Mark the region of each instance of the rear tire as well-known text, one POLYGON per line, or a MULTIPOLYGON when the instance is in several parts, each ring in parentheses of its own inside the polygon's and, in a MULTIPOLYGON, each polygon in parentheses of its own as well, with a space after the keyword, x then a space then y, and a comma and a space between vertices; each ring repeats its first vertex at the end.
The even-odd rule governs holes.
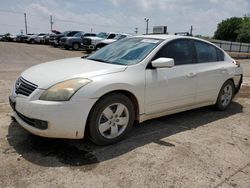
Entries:
POLYGON ((121 140, 128 134, 132 127, 134 122, 135 117, 135 113, 133 105, 130 99, 126 96, 122 94, 111 94, 106 96, 105 96, 98 101, 95 105, 91 111, 89 116, 88 123, 89 132, 91 139, 95 144, 100 145, 107 145, 115 143, 121 140))
POLYGON ((234 83, 230 80, 229 80, 225 82, 221 88, 221 89, 218 96, 217 101, 215 107, 216 105, 216 108, 222 111, 227 109, 229 105, 230 105, 233 98, 235 94, 235 88, 234 83))

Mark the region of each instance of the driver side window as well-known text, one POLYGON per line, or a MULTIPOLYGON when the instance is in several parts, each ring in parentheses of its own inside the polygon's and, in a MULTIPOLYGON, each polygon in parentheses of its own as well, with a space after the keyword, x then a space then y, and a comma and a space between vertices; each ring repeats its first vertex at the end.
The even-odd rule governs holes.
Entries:
POLYGON ((192 41, 187 39, 182 39, 178 40, 175 40, 166 44, 167 45, 163 46, 161 50, 159 51, 154 59, 161 58, 159 57, 169 58, 173 58, 175 61, 175 65, 180 65, 191 64, 195 62, 194 49, 192 41))

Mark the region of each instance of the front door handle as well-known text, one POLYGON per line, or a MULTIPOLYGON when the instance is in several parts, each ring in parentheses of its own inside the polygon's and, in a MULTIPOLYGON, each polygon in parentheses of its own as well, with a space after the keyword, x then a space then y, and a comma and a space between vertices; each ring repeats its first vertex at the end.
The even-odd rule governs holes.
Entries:
POLYGON ((188 78, 192 78, 196 76, 197 74, 192 72, 190 73, 188 73, 187 76, 188 78))

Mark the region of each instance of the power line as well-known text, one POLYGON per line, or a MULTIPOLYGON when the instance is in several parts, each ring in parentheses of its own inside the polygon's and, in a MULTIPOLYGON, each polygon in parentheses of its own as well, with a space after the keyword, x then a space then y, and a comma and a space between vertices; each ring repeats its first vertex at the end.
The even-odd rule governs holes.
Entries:
POLYGON ((105 27, 109 27, 120 28, 129 28, 134 29, 134 27, 132 26, 124 26, 118 25, 104 24, 106 25, 100 24, 95 24, 91 23, 91 24, 85 22, 71 21, 73 20, 59 19, 55 18, 53 19, 58 21, 56 22, 64 22, 77 24, 89 26, 105 27))
MULTIPOLYGON (((114 27, 124 28, 128 28, 127 26, 116 25, 106 24, 105 25, 99 24, 91 24, 84 22, 75 21, 64 19, 57 19, 54 15, 54 19, 55 19, 60 22, 66 22, 70 23, 81 24, 91 26, 109 27, 111 26, 114 27)), ((7 10, 0 9, 0 12, 12 13, 17 14, 24 14, 23 12, 19 12, 15 11, 7 10)), ((33 16, 42 18, 46 19, 48 19, 44 17, 46 16, 41 16, 33 14, 27 13, 25 14, 28 16, 33 16)), ((134 28, 135 27, 129 26, 129 28, 134 28)))
POLYGON ((21 12, 9 10, 0 9, 0 12, 3 12, 17 14, 23 14, 23 12, 21 12))
MULTIPOLYGON (((126 26, 110 24, 93 24, 95 23, 88 24, 90 23, 76 21, 64 19, 60 19, 55 16, 52 18, 58 22, 63 22, 82 25, 93 27, 93 26, 106 28, 109 27, 117 28, 122 29, 124 28, 131 29, 131 30, 135 28, 134 26, 126 26)), ((21 15, 25 14, 23 12, 8 10, 0 9, 0 12, 8 13, 19 14, 23 14, 21 15)), ((45 19, 49 19, 47 17, 34 14, 26 13, 25 12, 26 16, 32 16, 41 18, 45 19)), ((137 27, 137 28, 142 30, 142 27, 137 27)), ((50 17, 50 15, 47 16, 50 17)), ((30 26, 29 28, 31 28, 30 26)), ((51 25, 51 22, 50 23, 51 25)))
MULTIPOLYGON (((24 26, 20 25, 8 24, 0 23, 0 26, 5 26, 12 27, 21 28, 24 26)), ((44 28, 38 27, 32 27, 28 26, 28 28, 35 29, 42 29, 44 28)))

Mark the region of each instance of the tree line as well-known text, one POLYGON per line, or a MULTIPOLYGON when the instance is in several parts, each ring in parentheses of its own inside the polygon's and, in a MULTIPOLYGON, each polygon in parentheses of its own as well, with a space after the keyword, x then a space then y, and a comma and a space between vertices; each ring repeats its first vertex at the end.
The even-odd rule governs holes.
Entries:
POLYGON ((237 42, 241 42, 250 43, 250 16, 248 15, 243 16, 245 17, 232 17, 222 21, 222 22, 218 24, 217 29, 214 35, 214 38, 219 40, 223 40, 237 42))

